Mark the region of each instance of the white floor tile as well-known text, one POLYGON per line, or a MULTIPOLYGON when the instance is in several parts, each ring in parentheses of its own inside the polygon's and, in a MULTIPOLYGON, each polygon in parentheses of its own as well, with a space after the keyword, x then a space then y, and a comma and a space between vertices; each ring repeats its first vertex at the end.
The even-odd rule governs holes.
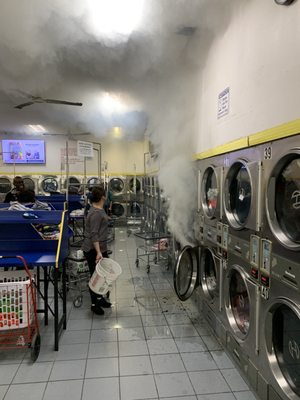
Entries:
POLYGON ((145 336, 143 328, 139 327, 135 327, 137 328, 122 328, 118 330, 118 333, 119 341, 142 340, 146 339, 145 338, 145 336))
POLYGON ((120 376, 135 375, 148 375, 153 373, 150 357, 148 356, 133 356, 129 357, 120 357, 120 376))
POLYGON ((188 325, 171 325, 170 328, 172 333, 175 338, 191 337, 193 336, 198 337, 199 335, 198 333, 192 324, 188 325))
POLYGON ((174 340, 172 339, 155 339, 153 340, 148 340, 149 353, 152 354, 163 354, 174 353, 178 353, 178 349, 177 348, 174 340))
POLYGON ((112 342, 117 341, 117 329, 113 328, 109 329, 105 329, 93 330, 91 332, 90 339, 90 343, 105 342, 112 342))
MULTIPOLYGON (((231 393, 219 393, 217 394, 212 394, 198 395, 197 398, 199 400, 235 400, 235 398, 233 394, 231 393)), ((250 400, 254 400, 256 399, 252 399, 250 400)))
POLYGON ((185 338, 177 338, 175 339, 176 345, 177 345, 180 352, 196 352, 207 351, 207 347, 205 345, 203 341, 200 337, 189 337, 185 338))
MULTIPOLYGON (((88 350, 89 344, 85 343, 87 344, 80 344, 60 345, 59 348, 59 352, 55 352, 52 348, 52 353, 57 353, 56 360, 73 360, 86 359, 87 357, 88 350)), ((40 361, 40 357, 38 360, 40 361)))
POLYGON ((60 342, 62 344, 78 344, 89 343, 90 335, 90 330, 82 330, 78 331, 65 331, 60 342))
POLYGON ((221 372, 230 387, 232 391, 239 391, 248 390, 248 386, 238 371, 234 368, 235 369, 227 369, 221 370, 221 372))
POLYGON ((182 353, 181 356, 182 358, 187 371, 197 371, 210 370, 214 370, 218 369, 218 368, 212 357, 209 352, 198 352, 194 353, 182 353))
POLYGON ((94 318, 92 322, 92 328, 93 330, 104 329, 114 328, 117 324, 117 320, 116 317, 106 317, 106 315, 103 316, 105 317, 98 318, 94 318))
POLYGON ((29 383, 31 384, 27 384, 19 385, 20 384, 10 386, 5 397, 5 400, 42 400, 44 392, 46 385, 46 383, 29 383))
POLYGON ((141 327, 142 325, 142 320, 140 316, 139 315, 137 316, 119 317, 117 318, 117 322, 120 327, 122 328, 141 327))
POLYGON ((21 365, 15 377, 14 376, 13 384, 20 383, 28 383, 47 382, 49 378, 52 369, 53 363, 54 362, 44 362, 40 363, 36 362, 36 363, 30 365, 24 364, 21 365))
POLYGON ((127 341, 119 342, 119 347, 120 357, 125 356, 146 355, 150 354, 149 353, 149 352, 146 340, 141 340, 143 341, 127 341))
POLYGON ((70 399, 75 400, 81 400, 82 385, 83 387, 83 380, 69 380, 67 381, 62 381, 48 382, 44 396, 42 400, 66 400, 70 399))
POLYGON ((159 374, 155 375, 155 379, 157 386, 159 397, 170 397, 175 396, 194 395, 195 393, 189 379, 187 373, 174 373, 170 374, 159 374))
POLYGON ((202 340, 203 340, 208 349, 208 350, 213 351, 218 350, 222 350, 222 345, 218 342, 216 338, 210 335, 211 336, 202 336, 202 340))
POLYGON ((118 355, 118 343, 116 342, 104 342, 102 343, 91 343, 89 347, 88 358, 113 357, 117 357, 118 355))
POLYGON ((185 367, 179 354, 166 354, 162 355, 152 355, 151 357, 154 373, 166 373, 185 372, 185 367))
POLYGON ((146 327, 151 326, 164 326, 168 324, 164 315, 143 315, 142 318, 143 325, 146 327))
POLYGON ((8 388, 10 387, 7 385, 0 385, 0 400, 3 400, 8 388))
POLYGON ((186 325, 191 324, 191 321, 187 314, 180 314, 176 313, 178 314, 169 314, 165 316, 169 325, 179 325, 184 324, 186 325))
POLYGON ((167 326, 152 326, 150 327, 146 327, 144 328, 147 340, 148 339, 155 339, 172 338, 172 334, 170 328, 167 326))
POLYGON ((211 354, 214 359, 214 360, 218 366, 219 369, 232 368, 234 368, 234 366, 232 362, 225 352, 226 351, 221 350, 219 351, 211 351, 211 354))
POLYGON ((85 377, 86 378, 110 377, 119 376, 118 358, 101 358, 97 359, 88 359, 87 361, 85 377))
POLYGON ((195 390, 196 394, 205 394, 220 393, 231 392, 231 391, 224 378, 219 371, 201 371, 199 372, 189 372, 189 376, 195 390))
POLYGON ((0 365, 0 383, 1 385, 6 384, 10 384, 12 381, 19 367, 19 364, 13 364, 11 365, 0 365))
POLYGON ((91 317, 90 319, 72 319, 68 321, 67 326, 67 331, 80 330, 87 330, 91 329, 92 321, 91 317))
POLYGON ((114 377, 110 378, 86 379, 84 380, 83 393, 82 400, 101 399, 120 400, 119 391, 119 379, 114 377))
POLYGON ((153 376, 151 375, 141 375, 143 376, 122 377, 120 378, 121 392, 121 400, 129 400, 150 399, 157 398, 158 396, 153 376))
POLYGON ((247 390, 248 391, 234 392, 234 397, 235 395, 236 400, 256 400, 256 398, 252 392, 247 390))
POLYGON ((53 368, 49 379, 51 381, 65 380, 74 379, 83 379, 84 377, 84 373, 86 364, 86 360, 73 360, 71 361, 58 361, 54 362, 53 368))

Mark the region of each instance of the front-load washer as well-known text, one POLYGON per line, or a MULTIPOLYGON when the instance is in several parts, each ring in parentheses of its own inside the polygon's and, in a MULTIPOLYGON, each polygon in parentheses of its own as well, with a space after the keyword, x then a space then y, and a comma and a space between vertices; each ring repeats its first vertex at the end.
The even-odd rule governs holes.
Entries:
POLYGON ((112 194, 114 198, 120 197, 124 197, 126 195, 127 191, 126 178, 123 176, 114 176, 109 178, 108 187, 112 194))
POLYGON ((59 192, 60 190, 59 180, 58 180, 57 176, 45 176, 41 178, 39 186, 40 190, 39 190, 41 194, 47 194, 59 192))
POLYGON ((265 155, 265 149, 269 149, 270 156, 263 161, 263 177, 265 193, 265 212, 263 220, 263 236, 271 241, 273 253, 279 255, 284 259, 292 259, 299 262, 300 248, 300 143, 299 145, 300 135, 299 135, 264 144, 262 152, 265 155))
MULTIPOLYGON (((260 309, 261 316, 260 321, 261 328, 260 333, 260 373, 264 382, 268 388, 269 399, 299 400, 300 396, 300 295, 299 291, 300 279, 299 264, 298 262, 297 274, 294 284, 284 278, 278 279, 271 275, 271 281, 269 291, 262 290, 260 309)), ((287 269, 290 267, 286 264, 287 269)))
POLYGON ((25 175, 27 176, 22 176, 23 182, 24 182, 24 186, 25 190, 30 190, 35 192, 36 194, 38 191, 38 178, 36 178, 30 175, 25 175))
POLYGON ((236 341, 245 355, 256 365, 258 364, 259 342, 259 286, 246 271, 248 269, 245 265, 245 261, 229 252, 226 271, 224 271, 223 278, 224 282, 223 285, 224 307, 222 317, 225 326, 229 333, 228 337, 230 341, 231 337, 236 341))
POLYGON ((142 189, 142 183, 141 179, 134 176, 128 179, 128 189, 131 195, 132 194, 137 194, 141 193, 142 189))
POLYGON ((90 190, 94 187, 98 187, 101 186, 101 182, 102 183, 100 178, 98 177, 89 177, 87 180, 86 185, 88 190, 90 190))
POLYGON ((229 233, 233 235, 246 238, 248 240, 251 233, 260 231, 261 227, 260 211, 262 206, 261 180, 262 168, 260 148, 253 147, 230 153, 224 157, 224 163, 223 206, 223 222, 229 225, 229 233))
POLYGON ((127 213, 127 203, 117 202, 118 201, 113 201, 112 206, 112 215, 119 220, 124 219, 126 219, 127 213))
POLYGON ((2 202, 5 198, 6 194, 12 190, 12 181, 9 177, 5 176, 0 176, 0 198, 2 202))
POLYGON ((68 192, 71 194, 78 194, 81 192, 82 188, 82 179, 76 176, 72 175, 73 176, 70 176, 64 180, 64 182, 63 187, 66 191, 68 187, 68 192))

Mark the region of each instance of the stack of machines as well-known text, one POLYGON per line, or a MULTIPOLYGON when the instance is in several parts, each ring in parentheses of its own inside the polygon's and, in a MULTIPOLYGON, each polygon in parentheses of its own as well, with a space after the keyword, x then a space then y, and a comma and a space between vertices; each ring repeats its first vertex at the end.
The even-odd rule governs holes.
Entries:
POLYGON ((296 135, 214 157, 197 161, 198 179, 198 203, 196 221, 196 246, 184 248, 178 258, 174 278, 174 286, 179 298, 183 300, 192 297, 214 332, 229 353, 260 398, 266 400, 290 400, 299 399, 300 393, 300 146, 300 136, 296 135))

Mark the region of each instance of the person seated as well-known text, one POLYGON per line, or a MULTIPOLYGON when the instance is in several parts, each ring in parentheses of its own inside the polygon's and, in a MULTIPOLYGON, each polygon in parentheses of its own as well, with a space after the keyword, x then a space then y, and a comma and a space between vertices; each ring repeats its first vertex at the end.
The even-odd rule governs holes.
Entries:
POLYGON ((36 199, 35 198, 35 192, 32 190, 28 189, 28 190, 21 191, 17 197, 17 201, 20 203, 35 203, 36 199))
POLYGON ((18 198, 19 194, 25 190, 24 182, 21 176, 15 176, 13 180, 13 184, 14 186, 12 190, 6 194, 4 201, 4 203, 9 203, 12 201, 18 201, 18 198))

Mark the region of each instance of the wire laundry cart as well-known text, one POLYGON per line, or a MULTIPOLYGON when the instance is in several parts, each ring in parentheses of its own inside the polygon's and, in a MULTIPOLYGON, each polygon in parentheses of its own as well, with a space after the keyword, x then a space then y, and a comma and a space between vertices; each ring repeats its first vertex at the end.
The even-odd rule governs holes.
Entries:
POLYGON ((25 259, 21 256, 4 256, 0 255, 0 267, 1 265, 1 260, 8 259, 17 259, 21 261, 25 270, 7 271, 1 271, 0 278, 0 349, 8 349, 29 347, 31 350, 31 358, 33 362, 37 360, 40 350, 41 340, 39 330, 39 324, 37 316, 37 312, 36 289, 32 275, 26 263, 25 259))

